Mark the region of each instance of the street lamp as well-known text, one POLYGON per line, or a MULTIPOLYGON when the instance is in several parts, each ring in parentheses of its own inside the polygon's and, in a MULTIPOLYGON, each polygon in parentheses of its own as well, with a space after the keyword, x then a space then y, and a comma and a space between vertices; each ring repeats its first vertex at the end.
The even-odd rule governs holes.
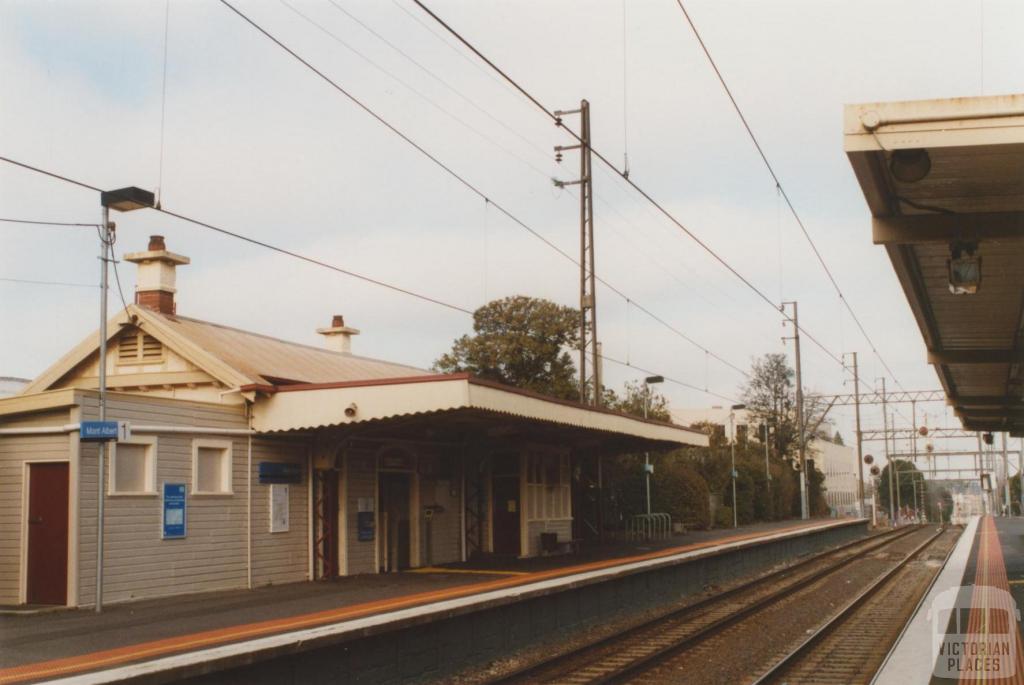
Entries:
MULTIPOLYGON (((101 233, 101 289, 99 347, 99 421, 106 420, 106 403, 107 307, 108 281, 108 253, 111 249, 111 236, 114 225, 109 220, 109 209, 125 212, 154 206, 155 197, 153 193, 136 187, 128 187, 110 191, 101 191, 102 218, 101 233)), ((97 550, 96 565, 95 612, 100 613, 102 609, 104 517, 105 443, 101 441, 98 445, 97 550)))
POLYGON ((746 408, 746 404, 735 404, 731 406, 729 415, 730 421, 730 432, 732 440, 731 445, 731 461, 732 497, 734 528, 738 528, 738 513, 736 489, 736 485, 737 475, 735 459, 735 446, 736 442, 735 427, 735 412, 746 408))
MULTIPOLYGON (((650 395, 650 385, 655 384, 659 384, 664 382, 664 376, 649 376, 644 379, 643 413, 646 420, 648 418, 650 395)), ((651 502, 650 477, 653 469, 649 459, 649 452, 645 452, 644 472, 645 476, 646 508, 646 512, 649 516, 652 513, 651 502)))

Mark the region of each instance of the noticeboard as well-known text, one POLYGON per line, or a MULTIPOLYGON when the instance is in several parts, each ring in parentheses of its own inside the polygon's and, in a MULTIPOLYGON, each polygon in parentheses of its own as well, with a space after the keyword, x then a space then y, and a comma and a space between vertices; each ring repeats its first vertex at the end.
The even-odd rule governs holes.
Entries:
POLYGON ((289 486, 285 484, 274 484, 269 487, 270 509, 270 522, 269 533, 275 533, 289 532, 289 486))
POLYGON ((162 539, 168 539, 186 538, 186 486, 182 483, 163 483, 162 527, 162 539))

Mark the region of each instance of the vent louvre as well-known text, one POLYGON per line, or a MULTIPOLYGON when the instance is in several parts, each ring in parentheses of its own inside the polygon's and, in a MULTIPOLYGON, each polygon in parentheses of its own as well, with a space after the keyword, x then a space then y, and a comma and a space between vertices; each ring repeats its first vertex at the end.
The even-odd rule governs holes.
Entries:
POLYGON ((138 335, 134 333, 127 333, 121 336, 118 349, 118 358, 119 362, 128 362, 135 361, 138 356, 139 346, 138 335))
POLYGON ((162 344, 156 339, 148 335, 143 335, 142 344, 142 352, 141 356, 143 360, 154 360, 162 358, 162 344))
POLYGON ((160 341, 151 336, 136 330, 124 333, 119 340, 118 351, 118 362, 124 364, 135 364, 163 360, 163 347, 160 341))

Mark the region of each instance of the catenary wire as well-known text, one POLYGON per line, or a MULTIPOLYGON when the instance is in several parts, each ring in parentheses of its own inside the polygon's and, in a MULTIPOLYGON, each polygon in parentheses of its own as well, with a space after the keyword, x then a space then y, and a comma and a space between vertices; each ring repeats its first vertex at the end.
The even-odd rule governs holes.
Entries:
MULTIPOLYGON (((762 300, 786 318, 781 306, 776 303, 685 225, 597 149, 590 145, 591 153, 616 174, 714 259, 758 296, 762 300)), ((452 27, 429 8, 420 0, 412 1, 495 71, 547 116, 581 144, 582 138, 563 123, 560 117, 542 103, 452 27)), ((842 360, 833 352, 802 326, 799 331, 810 341, 838 364, 842 365, 842 360)))
MULTIPOLYGON (((573 264, 579 267, 579 262, 573 257, 490 197, 467 179, 458 173, 372 109, 245 14, 225 0, 219 1, 271 41, 388 129, 449 174, 481 199, 486 201, 509 219, 527 231, 573 264)), ((623 299, 631 299, 635 306, 656 321, 678 336, 694 345, 728 367, 747 377, 746 371, 696 342, 658 316, 629 297, 622 291, 596 274, 594 278, 623 299)))
POLYGON ((706 44, 682 1, 676 1, 717 78, 776 186, 777 191, 787 206, 842 303, 847 310, 866 341, 885 369, 901 389, 905 390, 881 354, 847 299, 801 218, 740 107, 706 44))
MULTIPOLYGON (((244 235, 164 208, 152 207, 153 210, 178 219, 273 251, 365 281, 378 286, 472 316, 472 311, 450 303, 356 273, 298 253, 244 235)), ((68 183, 97 192, 102 192, 98 187, 0 155, 1 161, 68 183)), ((678 379, 665 376, 672 383, 710 395, 724 399, 730 399, 725 396, 678 379)), ((1 281, 92 287, 100 287, 95 285, 36 281, 30 281, 22 279, 0 278, 1 281)), ((639 366, 601 355, 602 359, 631 368, 650 375, 656 373, 639 366)))

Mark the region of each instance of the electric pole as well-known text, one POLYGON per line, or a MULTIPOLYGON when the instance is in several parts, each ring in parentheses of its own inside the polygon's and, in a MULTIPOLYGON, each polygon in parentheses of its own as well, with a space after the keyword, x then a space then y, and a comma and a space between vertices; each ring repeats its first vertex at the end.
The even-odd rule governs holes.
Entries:
POLYGON ((864 467, 862 449, 862 438, 860 404, 859 372, 857 352, 851 352, 853 361, 852 367, 854 378, 855 411, 856 433, 856 449, 858 468, 858 510, 862 517, 864 514, 864 500, 865 496, 864 487, 864 467))
POLYGON ((555 186, 580 185, 580 191, 580 399, 581 403, 600 407, 602 390, 596 319, 596 289, 593 212, 593 188, 592 181, 590 112, 588 100, 583 99, 578 110, 555 110, 556 125, 563 126, 561 117, 571 114, 579 114, 581 120, 579 145, 555 146, 556 161, 561 161, 563 151, 575 149, 580 150, 580 164, 579 179, 575 181, 555 181, 555 186), (591 370, 588 379, 588 364, 591 370))
POLYGON ((884 437, 884 447, 886 460, 888 471, 888 479, 890 506, 890 525, 895 527, 896 523, 895 506, 895 499, 893 482, 894 476, 894 465, 890 459, 889 440, 889 425, 887 408, 886 387, 884 376, 881 380, 882 392, 881 391, 884 437))
POLYGON ((795 348, 796 413, 800 482, 801 516, 804 520, 809 519, 808 482, 807 478, 806 449, 801 364, 800 341, 800 331, 798 321, 798 307, 797 302, 783 302, 783 314, 787 304, 792 306, 793 315, 789 320, 793 328, 793 337, 795 348))

